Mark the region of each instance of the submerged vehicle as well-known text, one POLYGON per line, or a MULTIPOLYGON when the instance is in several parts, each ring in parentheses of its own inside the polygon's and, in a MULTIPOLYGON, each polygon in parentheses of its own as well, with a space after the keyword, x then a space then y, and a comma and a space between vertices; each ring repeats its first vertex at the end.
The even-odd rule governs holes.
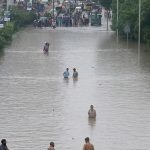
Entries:
POLYGON ((92 11, 91 14, 91 26, 100 26, 101 24, 101 18, 102 16, 100 12, 96 11, 92 11))

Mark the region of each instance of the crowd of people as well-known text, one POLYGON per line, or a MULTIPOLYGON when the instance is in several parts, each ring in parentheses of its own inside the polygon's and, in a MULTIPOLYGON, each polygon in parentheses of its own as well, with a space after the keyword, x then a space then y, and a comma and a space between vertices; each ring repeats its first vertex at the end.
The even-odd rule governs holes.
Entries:
POLYGON ((56 29, 56 25, 58 27, 70 27, 74 26, 72 27, 81 26, 88 26, 89 24, 89 16, 85 15, 80 12, 77 12, 71 15, 71 16, 67 14, 62 14, 58 15, 55 19, 50 18, 46 18, 46 16, 44 21, 44 19, 42 20, 38 19, 40 20, 34 20, 33 22, 33 26, 36 27, 50 27, 54 28, 55 27, 56 29))
POLYGON ((97 12, 102 13, 102 6, 95 3, 90 2, 86 1, 85 2, 75 1, 70 1, 70 2, 63 0, 61 3, 60 0, 57 0, 57 4, 53 10, 53 5, 51 2, 46 5, 44 10, 41 12, 37 11, 37 16, 33 23, 34 27, 52 27, 53 25, 54 19, 56 27, 71 27, 86 26, 90 25, 91 16, 91 12, 94 10, 99 11, 97 12))

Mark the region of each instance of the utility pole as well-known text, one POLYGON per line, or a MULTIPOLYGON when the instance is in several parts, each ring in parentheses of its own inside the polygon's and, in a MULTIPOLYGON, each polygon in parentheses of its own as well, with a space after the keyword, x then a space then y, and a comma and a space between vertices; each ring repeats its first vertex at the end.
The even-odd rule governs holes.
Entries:
POLYGON ((140 39, 141 25, 141 0, 139 0, 139 25, 138 38, 138 60, 140 63, 140 45, 141 39, 140 39))
POLYGON ((7 0, 6 3, 6 9, 8 12, 9 6, 9 0, 7 0))
POLYGON ((108 7, 107 10, 107 32, 108 30, 108 18, 109 16, 108 11, 108 7))
POLYGON ((54 0, 53 1, 53 20, 54 18, 54 0))
POLYGON ((117 1, 117 47, 118 45, 118 7, 119 5, 118 0, 117 1))

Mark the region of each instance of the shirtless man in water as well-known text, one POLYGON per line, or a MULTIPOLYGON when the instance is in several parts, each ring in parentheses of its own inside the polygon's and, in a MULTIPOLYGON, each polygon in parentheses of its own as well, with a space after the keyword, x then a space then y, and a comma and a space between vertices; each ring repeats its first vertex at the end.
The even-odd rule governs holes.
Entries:
POLYGON ((55 146, 54 142, 50 142, 50 146, 49 146, 48 150, 55 150, 54 146, 55 146))
POLYGON ((96 112, 93 105, 92 106, 91 104, 90 109, 88 112, 89 118, 96 118, 96 112))
POLYGON ((94 148, 93 144, 90 143, 89 137, 86 137, 85 139, 85 143, 83 149, 84 150, 94 150, 94 148))

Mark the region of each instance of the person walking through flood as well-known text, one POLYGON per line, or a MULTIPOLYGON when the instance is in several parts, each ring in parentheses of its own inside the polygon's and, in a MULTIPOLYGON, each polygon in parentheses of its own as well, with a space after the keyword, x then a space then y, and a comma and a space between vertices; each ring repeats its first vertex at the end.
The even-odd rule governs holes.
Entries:
POLYGON ((52 19, 52 28, 55 29, 56 27, 56 20, 54 19, 52 19))
POLYGON ((69 76, 69 68, 66 68, 66 70, 63 74, 64 78, 68 78, 69 76))
POLYGON ((48 53, 49 49, 49 44, 50 43, 46 42, 45 43, 43 50, 44 53, 48 53))
POLYGON ((55 146, 54 142, 50 142, 50 146, 49 146, 48 150, 55 150, 54 146, 55 146))
POLYGON ((95 110, 93 105, 91 105, 90 107, 90 111, 89 109, 88 114, 89 118, 96 118, 96 110, 95 110))
POLYGON ((78 71, 77 73, 76 68, 73 68, 73 78, 78 78, 78 71))
POLYGON ((6 142, 7 144, 6 139, 2 139, 1 141, 0 150, 9 150, 6 144, 6 142))
POLYGON ((90 143, 89 137, 86 137, 85 139, 85 143, 83 147, 83 150, 94 150, 94 148, 93 144, 90 143))

